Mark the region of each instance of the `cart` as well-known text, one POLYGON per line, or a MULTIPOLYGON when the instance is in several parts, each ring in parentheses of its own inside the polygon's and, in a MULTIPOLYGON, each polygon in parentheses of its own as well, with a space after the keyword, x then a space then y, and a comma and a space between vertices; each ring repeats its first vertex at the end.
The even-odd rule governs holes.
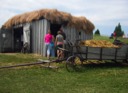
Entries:
POLYGON ((122 45, 122 46, 118 48, 114 48, 98 47, 82 46, 81 47, 79 43, 80 41, 81 40, 76 40, 75 44, 70 44, 70 46, 69 51, 65 51, 70 53, 65 53, 67 54, 71 54, 69 55, 68 56, 66 62, 66 67, 68 71, 75 70, 77 70, 81 64, 82 66, 83 64, 83 62, 87 60, 101 60, 99 61, 106 60, 110 60, 116 62, 120 61, 124 62, 128 62, 128 45, 122 45))

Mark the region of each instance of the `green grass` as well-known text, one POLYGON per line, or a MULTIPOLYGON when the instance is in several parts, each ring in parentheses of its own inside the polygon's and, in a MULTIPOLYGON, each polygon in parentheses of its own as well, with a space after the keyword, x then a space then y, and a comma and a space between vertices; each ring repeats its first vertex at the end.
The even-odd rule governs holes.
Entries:
MULTIPOLYGON (((65 63, 64 63, 59 64, 58 62, 59 69, 52 69, 44 68, 39 66, 35 66, 26 68, 18 68, 4 69, 0 69, 0 93, 111 93, 125 93, 128 91, 127 86, 128 88, 128 83, 127 79, 128 75, 128 67, 125 65, 115 64, 110 63, 106 64, 94 64, 86 65, 81 68, 81 71, 73 72, 68 72, 65 67, 65 63)), ((11 54, 13 55, 7 54, 0 54, 0 63, 6 65, 9 63, 22 63, 35 62, 38 58, 42 58, 40 56, 36 56, 32 54, 11 54)))
POLYGON ((127 68, 86 68, 84 72, 79 72, 70 73, 64 70, 56 71, 56 72, 51 70, 38 68, 33 69, 7 70, 1 71, 0 77, 1 76, 0 80, 1 84, 0 89, 0 93, 109 93, 111 90, 111 93, 127 93, 128 89, 127 90, 128 84, 127 77, 128 77, 127 73, 128 73, 127 68))
MULTIPOLYGON (((109 39, 109 37, 107 36, 101 36, 95 35, 94 34, 93 39, 98 40, 105 40, 109 41, 113 43, 115 39, 113 38, 114 39, 109 39)), ((117 37, 119 38, 116 39, 120 40, 120 41, 125 43, 128 44, 128 38, 117 37)))
POLYGON ((27 55, 29 54, 22 54, 18 53, 14 54, 12 53, 8 54, 4 53, 5 54, 0 54, 0 65, 9 65, 10 63, 10 65, 14 64, 12 65, 26 62, 28 63, 37 61, 37 58, 42 58, 42 57, 38 55, 31 54, 27 55))
MULTIPOLYGON (((99 64, 86 64, 82 67, 80 71, 73 72, 69 72, 67 71, 65 66, 65 62, 61 63, 58 63, 52 64, 60 67, 57 69, 44 68, 40 65, 27 67, 20 67, 8 69, 0 69, 0 93, 127 93, 128 89, 128 64, 114 63, 110 62, 99 64)), ((39 55, 31 54, 23 54, 18 53, 14 54, 0 54, 0 66, 11 65, 25 63, 36 62, 38 58, 44 59, 46 59, 39 55)), ((95 36, 94 39, 101 40, 109 40, 108 37, 99 37, 95 36)))

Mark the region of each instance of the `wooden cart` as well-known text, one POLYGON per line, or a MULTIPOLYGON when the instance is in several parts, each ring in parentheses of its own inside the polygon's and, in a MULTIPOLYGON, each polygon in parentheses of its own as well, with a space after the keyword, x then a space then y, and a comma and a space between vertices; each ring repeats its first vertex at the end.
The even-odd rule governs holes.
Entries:
POLYGON ((82 66, 83 62, 83 61, 88 60, 101 60, 99 61, 105 60, 109 60, 117 62, 118 61, 128 62, 128 45, 122 45, 122 46, 118 48, 98 47, 81 46, 79 46, 79 43, 77 41, 76 45, 75 45, 71 47, 72 53, 71 51, 72 55, 67 58, 66 63, 66 67, 69 72, 72 69, 76 69, 79 64, 81 64, 82 66))

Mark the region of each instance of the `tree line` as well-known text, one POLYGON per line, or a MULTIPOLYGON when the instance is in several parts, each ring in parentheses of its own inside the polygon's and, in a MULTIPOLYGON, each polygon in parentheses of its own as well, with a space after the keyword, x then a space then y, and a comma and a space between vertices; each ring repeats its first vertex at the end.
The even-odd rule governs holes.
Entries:
MULTIPOLYGON (((116 33, 116 37, 122 37, 124 35, 124 31, 123 31, 120 23, 117 24, 119 25, 117 25, 112 33, 116 33)), ((100 31, 101 30, 97 29, 94 34, 96 35, 100 35, 100 31)))

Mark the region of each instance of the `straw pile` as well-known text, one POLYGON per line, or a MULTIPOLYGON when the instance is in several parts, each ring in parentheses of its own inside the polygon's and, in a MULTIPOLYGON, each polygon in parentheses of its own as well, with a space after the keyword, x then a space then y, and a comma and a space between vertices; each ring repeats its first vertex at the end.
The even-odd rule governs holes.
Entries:
POLYGON ((52 23, 55 23, 62 24, 66 23, 67 26, 73 27, 77 29, 78 30, 82 30, 86 32, 92 32, 94 28, 93 22, 92 24, 88 19, 87 19, 84 17, 77 17, 73 16, 69 13, 64 12, 60 11, 59 11, 56 9, 41 9, 41 10, 30 12, 25 13, 23 14, 17 15, 11 18, 6 22, 5 23, 3 26, 5 28, 11 28, 13 26, 24 23, 31 22, 37 20, 42 19, 44 18, 48 20, 52 23))
POLYGON ((85 40, 87 41, 83 41, 79 44, 83 46, 97 47, 101 47, 108 48, 106 47, 111 48, 119 48, 119 46, 117 46, 108 41, 104 40, 85 40))

